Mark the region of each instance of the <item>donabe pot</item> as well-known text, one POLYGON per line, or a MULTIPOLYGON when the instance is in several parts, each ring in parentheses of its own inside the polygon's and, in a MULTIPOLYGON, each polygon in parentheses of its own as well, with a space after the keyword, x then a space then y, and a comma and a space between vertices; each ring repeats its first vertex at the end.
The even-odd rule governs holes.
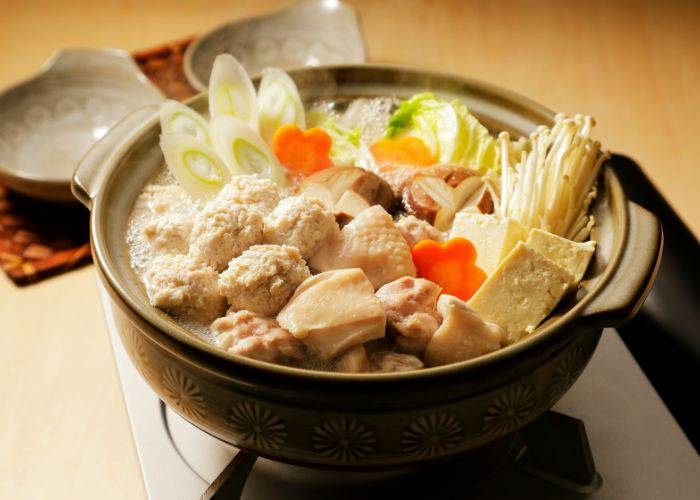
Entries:
MULTIPOLYGON (((570 297, 536 332, 515 345, 470 361, 408 373, 352 375, 310 371, 265 363, 225 353, 182 328, 171 317, 150 305, 141 281, 131 268, 124 238, 128 216, 140 189, 164 161, 158 144, 160 128, 155 107, 139 109, 116 126, 93 148, 80 165, 73 180, 73 193, 91 209, 92 246, 98 274, 110 297, 121 339, 139 372, 158 395, 181 416, 208 433, 237 446, 274 459, 322 467, 355 468, 393 467, 440 459, 465 452, 512 433, 550 408, 572 385, 589 361, 604 327, 621 324, 638 310, 651 286, 661 255, 662 231, 654 215, 627 200, 611 165, 604 166, 593 211, 597 224, 593 237, 599 242, 593 262, 575 297, 570 297)), ((527 134, 540 124, 551 125, 553 112, 527 99, 488 84, 457 77, 393 67, 364 65, 301 69, 290 72, 307 104, 325 98, 341 105, 356 97, 393 96, 403 98, 428 89, 443 98, 460 98, 492 131, 507 130, 516 135, 527 134)), ((206 94, 199 94, 188 103, 197 109, 206 110, 206 94)))

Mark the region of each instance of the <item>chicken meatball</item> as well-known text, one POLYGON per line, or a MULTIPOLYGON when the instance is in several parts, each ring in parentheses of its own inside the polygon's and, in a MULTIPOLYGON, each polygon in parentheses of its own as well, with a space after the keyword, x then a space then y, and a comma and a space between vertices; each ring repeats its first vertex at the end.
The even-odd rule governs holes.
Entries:
POLYGON ((298 248, 303 258, 308 259, 318 250, 323 243, 340 231, 333 213, 318 199, 301 195, 283 199, 271 213, 264 219, 263 239, 265 243, 276 244, 287 244, 298 248))
POLYGON ((258 212, 264 216, 268 215, 273 210, 280 200, 280 190, 277 184, 266 178, 255 175, 239 175, 233 177, 229 183, 218 193, 217 198, 230 204, 240 205, 258 212))
POLYGON ((250 358, 273 363, 282 363, 286 364, 293 360, 299 360, 303 358, 304 354, 303 344, 286 330, 280 327, 275 320, 259 316, 250 311, 242 310, 235 312, 230 312, 224 317, 218 319, 212 323, 211 328, 215 334, 220 347, 232 353, 250 358))
POLYGON ((213 268, 205 266, 182 254, 164 254, 155 258, 151 263, 145 275, 148 296, 152 305, 161 308, 190 322, 199 324, 208 323, 222 314, 226 306, 226 300, 220 295, 217 285, 217 273, 213 268))
POLYGON ((197 203, 191 199, 185 190, 176 184, 153 184, 145 187, 142 194, 139 198, 138 203, 144 203, 148 210, 156 214, 162 214, 175 211, 186 212, 193 205, 197 203))
POLYGON ((219 271, 224 270, 232 259, 241 255, 243 251, 262 240, 263 218, 259 212, 242 205, 233 203, 221 197, 217 197, 206 205, 203 210, 199 213, 190 237, 190 255, 198 261, 210 266, 219 271))
POLYGON ((421 355, 440 324, 441 317, 437 310, 436 304, 441 292, 441 287, 431 281, 420 278, 402 277, 381 287, 375 294, 386 311, 388 324, 396 331, 395 344, 401 350, 412 354, 421 355))
POLYGON ((297 248, 285 245, 256 245, 243 252, 240 256, 232 260, 227 269, 219 277, 219 289, 222 295, 226 297, 233 311, 246 310, 265 316, 275 316, 287 302, 299 284, 311 275, 297 248))
POLYGON ((405 354, 388 351, 380 351, 369 354, 370 371, 373 373, 385 373, 411 371, 422 369, 424 366, 423 362, 417 357, 409 354, 405 354))
POLYGON ((146 240, 155 252, 164 253, 187 253, 189 248, 189 240, 193 225, 192 216, 188 214, 172 213, 165 213, 150 220, 143 228, 143 233, 146 240))
POLYGON ((425 240, 432 240, 441 243, 445 240, 442 233, 428 222, 420 219, 412 215, 400 217, 395 224, 411 248, 420 241, 425 240))

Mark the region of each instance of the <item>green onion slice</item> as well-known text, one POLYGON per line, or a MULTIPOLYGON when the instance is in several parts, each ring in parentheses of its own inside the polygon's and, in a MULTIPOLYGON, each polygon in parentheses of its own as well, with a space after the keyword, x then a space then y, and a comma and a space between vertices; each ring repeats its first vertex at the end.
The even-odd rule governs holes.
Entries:
POLYGON ((172 100, 167 100, 160 106, 160 117, 161 129, 163 134, 170 134, 172 133, 189 135, 201 142, 211 146, 211 141, 208 123, 201 115, 189 107, 179 102, 172 100))
POLYGON ((248 75, 236 58, 229 54, 220 54, 215 59, 210 78, 209 87, 209 111, 212 119, 222 116, 231 116, 242 120, 250 125, 253 130, 258 131, 258 119, 255 89, 248 75))
POLYGON ((161 147, 168 167, 177 181, 187 192, 196 197, 212 197, 232 178, 229 170, 212 148, 200 142, 189 134, 179 133, 170 133, 161 135, 161 147))
POLYGON ((214 149, 221 157, 233 175, 244 174, 258 174, 264 176, 281 185, 286 185, 286 177, 285 173, 267 144, 248 124, 241 120, 230 116, 221 116, 211 121, 211 130, 214 149))
POLYGON ((283 125, 292 124, 299 126, 302 130, 306 128, 304 108, 298 91, 294 82, 287 73, 277 68, 268 68, 263 71, 258 93, 257 100, 261 137, 271 144, 276 130, 283 125))

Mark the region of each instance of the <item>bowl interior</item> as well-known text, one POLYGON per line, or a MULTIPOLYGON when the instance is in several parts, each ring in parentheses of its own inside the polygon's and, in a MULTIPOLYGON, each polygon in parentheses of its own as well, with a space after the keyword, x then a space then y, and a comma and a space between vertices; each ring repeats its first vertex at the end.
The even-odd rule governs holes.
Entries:
POLYGON ((159 91, 143 76, 129 56, 109 49, 71 49, 59 53, 50 60, 38 76, 17 85, 0 94, 0 174, 12 187, 28 194, 42 197, 40 193, 25 192, 40 188, 41 184, 70 193, 70 180, 79 161, 94 143, 107 133, 111 126, 133 109, 149 104, 160 102, 163 98, 159 91))
POLYGON ((184 60, 184 70, 186 76, 195 89, 206 90, 214 60, 221 53, 234 54, 251 76, 260 73, 264 68, 272 66, 286 68, 339 64, 361 63, 365 61, 366 51, 357 16, 353 7, 337 2, 330 2, 323 0, 302 0, 294 3, 280 11, 267 15, 234 21, 218 27, 194 41, 187 49, 184 60))
MULTIPOLYGON (((624 196, 613 173, 605 170, 599 183, 599 193, 592 209, 598 223, 593 233, 598 245, 594 259, 575 297, 569 297, 535 333, 518 343, 485 356, 460 363, 408 373, 355 375, 313 371, 270 364, 236 356, 220 350, 186 330, 167 314, 150 306, 143 284, 130 266, 128 249, 124 237, 128 216, 140 189, 163 164, 163 157, 158 144, 160 129, 156 116, 125 146, 123 155, 110 173, 93 208, 92 230, 94 247, 100 269, 112 287, 129 308, 156 329, 195 349, 235 364, 302 377, 310 376, 338 380, 352 378, 375 379, 428 377, 485 365, 496 360, 507 362, 509 357, 523 352, 552 335, 560 335, 577 316, 582 307, 603 287, 614 263, 620 257, 626 218, 624 196)), ((461 100, 493 131, 506 130, 516 135, 529 134, 539 125, 552 123, 555 114, 544 107, 518 95, 481 82, 443 75, 382 66, 363 65, 325 68, 307 68, 289 72, 296 81, 305 104, 320 100, 329 100, 342 103, 357 97, 390 96, 405 98, 415 93, 429 90, 444 98, 461 100)), ((206 111, 206 94, 199 94, 189 104, 199 111, 206 111)))

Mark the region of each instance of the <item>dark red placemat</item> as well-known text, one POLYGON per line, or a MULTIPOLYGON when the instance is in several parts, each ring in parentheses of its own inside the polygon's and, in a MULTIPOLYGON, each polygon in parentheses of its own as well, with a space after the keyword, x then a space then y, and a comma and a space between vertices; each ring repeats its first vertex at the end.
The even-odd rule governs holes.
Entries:
POLYGON ((147 76, 161 89, 166 96, 173 99, 183 100, 195 94, 196 90, 190 85, 185 76, 183 69, 184 52, 194 38, 182 40, 151 49, 134 52, 133 56, 143 72, 147 76))
MULTIPOLYGON (((90 261, 89 230, 89 213, 81 205, 56 205, 33 200, 13 192, 0 185, 0 263, 7 274, 18 285, 33 283, 43 278, 73 269, 90 261)), ((187 81, 184 75, 182 63, 185 50, 193 38, 189 38, 152 49, 136 52, 132 55, 144 73, 170 98, 182 100, 196 93, 187 81)))

